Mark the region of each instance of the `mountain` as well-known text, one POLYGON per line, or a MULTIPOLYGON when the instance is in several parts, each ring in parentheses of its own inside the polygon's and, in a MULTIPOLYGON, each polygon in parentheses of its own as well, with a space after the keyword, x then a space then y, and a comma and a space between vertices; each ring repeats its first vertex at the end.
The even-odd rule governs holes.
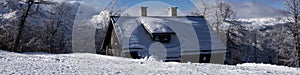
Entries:
MULTIPOLYGON (((290 22, 289 19, 291 18, 281 17, 269 17, 265 18, 243 18, 233 19, 229 19, 229 21, 234 21, 238 22, 248 30, 261 29, 266 28, 268 26, 272 26, 276 25, 283 24, 290 22)), ((226 22, 222 24, 221 27, 226 30, 230 25, 230 23, 226 22)))

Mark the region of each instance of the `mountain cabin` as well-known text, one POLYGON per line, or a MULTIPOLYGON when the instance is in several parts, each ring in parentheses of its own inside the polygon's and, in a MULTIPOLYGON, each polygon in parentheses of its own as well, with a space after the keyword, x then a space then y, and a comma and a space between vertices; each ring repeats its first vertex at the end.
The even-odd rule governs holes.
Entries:
POLYGON ((109 25, 105 35, 105 38, 101 47, 101 51, 97 51, 97 53, 108 55, 124 57, 133 58, 137 59, 152 56, 154 56, 162 60, 167 61, 189 62, 212 63, 224 63, 225 56, 226 52, 226 47, 219 37, 216 34, 203 16, 177 16, 177 7, 172 7, 168 8, 169 16, 147 16, 147 7, 141 7, 140 10, 141 16, 131 17, 133 16, 111 16, 109 25))

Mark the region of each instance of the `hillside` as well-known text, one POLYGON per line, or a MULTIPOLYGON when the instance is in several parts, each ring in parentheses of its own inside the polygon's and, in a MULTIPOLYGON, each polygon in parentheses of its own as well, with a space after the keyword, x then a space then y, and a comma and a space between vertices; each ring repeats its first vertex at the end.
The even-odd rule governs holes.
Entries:
POLYGON ((227 41, 224 42, 228 45, 227 46, 229 52, 226 57, 229 64, 234 64, 251 62, 260 63, 270 63, 279 65, 294 66, 294 68, 297 64, 297 58, 296 54, 297 54, 296 50, 294 48, 294 42, 293 35, 291 29, 292 25, 288 18, 284 17, 275 17, 271 18, 242 18, 231 20, 232 24, 226 23, 220 26, 223 30, 224 34, 220 34, 223 36, 227 36, 225 37, 221 37, 227 41))
MULTIPOLYGON (((284 24, 288 22, 289 22, 288 18, 276 17, 267 17, 265 18, 245 18, 231 19, 228 20, 232 21, 236 21, 241 22, 239 23, 247 29, 247 30, 251 30, 258 29, 266 28, 266 26, 272 26, 280 24, 284 24)), ((224 23, 221 25, 222 29, 226 29, 224 30, 228 29, 229 25, 230 27, 230 24, 225 22, 226 23, 224 23)))
POLYGON ((299 68, 293 68, 282 66, 278 66, 266 64, 240 64, 236 66, 224 65, 215 64, 195 63, 185 63, 165 62, 155 61, 155 58, 143 59, 130 59, 117 57, 105 56, 101 55, 84 53, 64 54, 57 54, 35 53, 16 53, 4 51, 0 50, 0 73, 5 75, 10 74, 120 74, 125 75, 123 74, 138 75, 152 74, 156 75, 158 74, 177 75, 201 75, 205 74, 212 75, 219 74, 217 75, 230 74, 236 75, 245 74, 249 74, 253 75, 260 74, 277 74, 286 75, 290 74, 294 75, 296 74, 300 74, 299 68))

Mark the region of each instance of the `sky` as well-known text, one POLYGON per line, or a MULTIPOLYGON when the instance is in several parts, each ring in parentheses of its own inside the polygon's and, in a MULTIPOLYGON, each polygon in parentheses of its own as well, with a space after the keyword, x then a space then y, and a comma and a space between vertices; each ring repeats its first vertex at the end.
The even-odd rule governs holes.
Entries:
POLYGON ((284 9, 285 8, 284 3, 285 0, 229 0, 229 2, 234 3, 243 3, 252 2, 258 4, 264 4, 264 5, 276 8, 280 9, 284 9))
POLYGON ((282 14, 280 12, 285 9, 285 4, 284 0, 230 0, 230 2, 234 10, 237 12, 238 16, 243 17, 275 17, 282 16, 282 14))
MULTIPOLYGON (((201 0, 120 0, 116 2, 119 6, 117 7, 128 8, 127 13, 131 13, 130 15, 136 16, 139 12, 138 13, 138 8, 141 6, 147 6, 149 10, 150 11, 156 11, 154 12, 149 12, 150 15, 153 16, 162 16, 167 15, 167 8, 173 6, 174 6, 178 7, 179 11, 179 12, 181 15, 185 15, 185 13, 188 13, 197 9, 196 4, 197 6, 200 1, 201 0)), ((235 11, 237 12, 237 16, 240 17, 250 18, 253 17, 273 17, 282 16, 280 12, 282 10, 285 8, 284 4, 284 0, 225 0, 223 1, 228 1, 232 6, 235 11)), ((86 5, 90 5, 90 6, 95 8, 95 9, 100 11, 104 9, 111 1, 112 0, 74 0, 76 1, 80 1, 86 4, 86 5)), ((214 0, 205 0, 208 2, 214 0)), ((73 0, 67 0, 70 1, 75 1, 73 0)))

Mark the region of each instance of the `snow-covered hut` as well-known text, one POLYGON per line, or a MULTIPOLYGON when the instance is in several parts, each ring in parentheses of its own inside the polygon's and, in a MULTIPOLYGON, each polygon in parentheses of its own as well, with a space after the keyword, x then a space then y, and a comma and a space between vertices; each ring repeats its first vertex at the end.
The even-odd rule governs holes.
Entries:
POLYGON ((203 16, 179 16, 175 15, 177 11, 176 12, 176 7, 169 8, 170 16, 147 16, 146 7, 141 7, 141 16, 132 17, 130 16, 111 16, 110 20, 104 41, 101 48, 102 51, 97 51, 109 55, 134 58, 141 58, 149 56, 155 56, 161 59, 166 61, 197 62, 203 62, 210 63, 208 62, 217 63, 223 63, 224 59, 225 59, 226 47, 219 37, 215 33, 212 29, 207 23, 203 16))

